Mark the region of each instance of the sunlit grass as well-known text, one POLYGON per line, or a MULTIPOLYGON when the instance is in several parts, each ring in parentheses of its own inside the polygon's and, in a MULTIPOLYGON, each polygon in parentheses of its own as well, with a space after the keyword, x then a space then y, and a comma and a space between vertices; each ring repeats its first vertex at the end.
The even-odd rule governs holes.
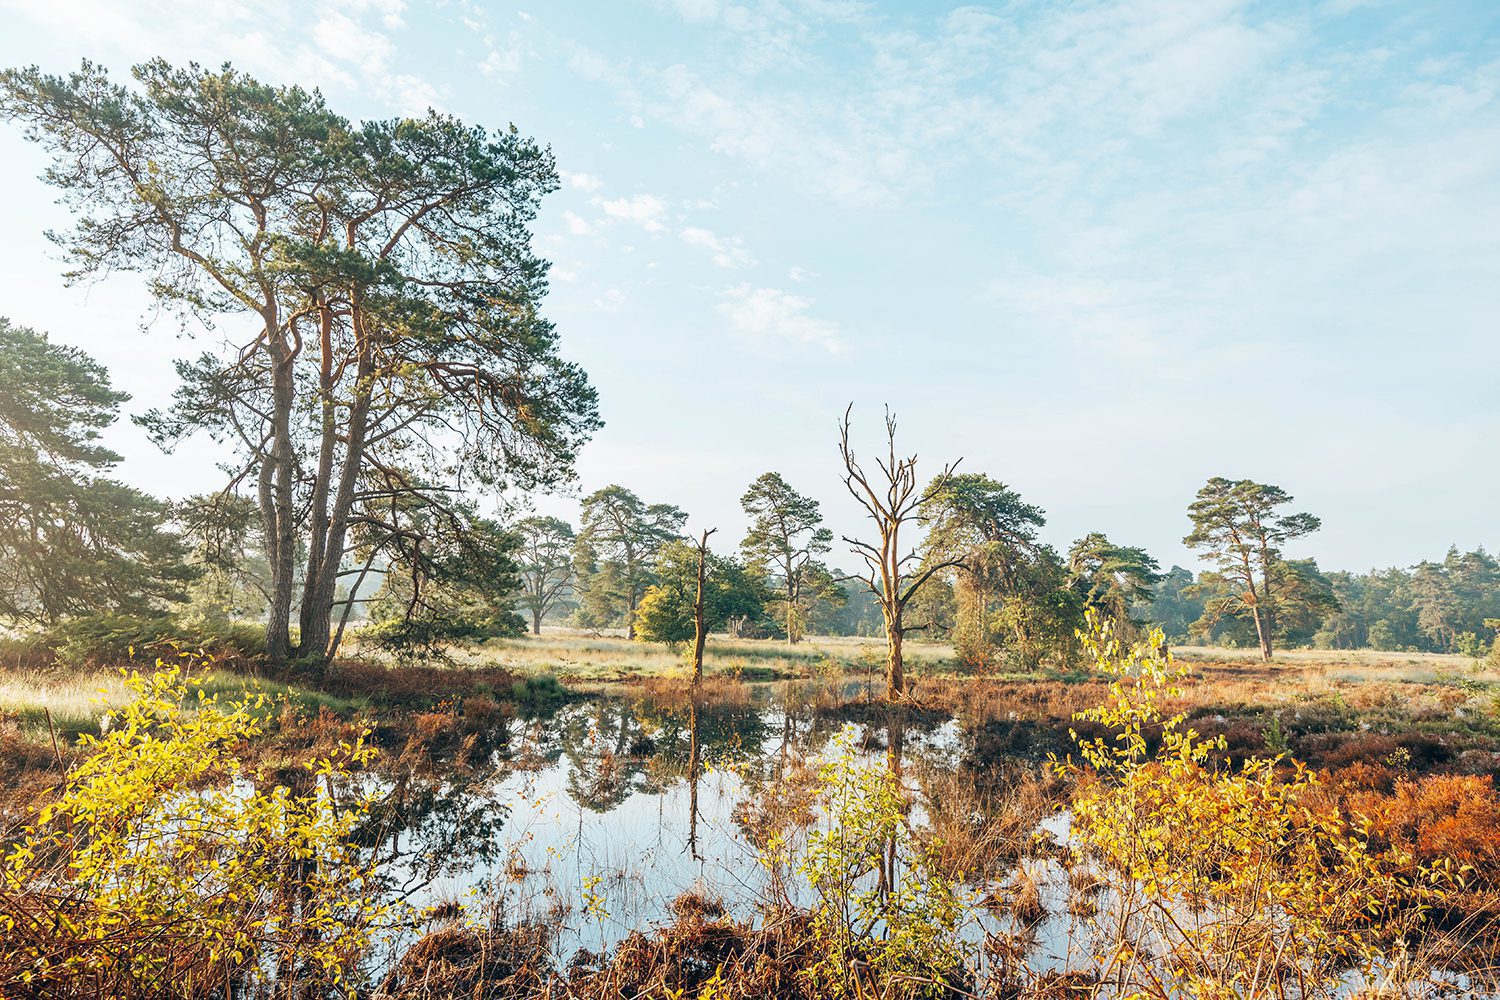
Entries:
POLYGON ((131 697, 118 672, 91 672, 82 673, 48 670, 11 672, 0 675, 0 715, 13 717, 24 732, 34 737, 49 734, 49 718, 59 737, 71 739, 84 732, 99 733, 101 720, 107 712, 128 702, 131 697))
MULTIPOLYGON (((0 716, 13 718, 22 731, 32 738, 48 739, 54 730, 60 740, 72 741, 84 732, 98 734, 105 715, 132 700, 119 670, 78 672, 53 669, 0 673, 0 716)), ((207 695, 230 701, 248 695, 264 694, 270 704, 278 705, 287 699, 306 712, 316 712, 324 706, 343 715, 363 706, 363 702, 223 670, 213 670, 201 676, 201 686, 207 695)))
MULTIPOLYGON (((493 640, 475 648, 454 650, 453 659, 460 666, 498 666, 524 676, 553 675, 569 683, 604 683, 659 676, 674 676, 684 669, 685 646, 674 650, 660 644, 632 641, 621 635, 598 635, 574 630, 548 629, 543 635, 493 640)), ((737 640, 721 634, 710 637, 705 653, 705 673, 749 680, 804 678, 831 672, 858 674, 883 672, 885 648, 883 639, 854 637, 811 637, 795 645, 779 640, 737 640)), ((907 667, 916 674, 954 671, 958 665, 948 645, 908 641, 907 667)), ((370 652, 360 647, 355 639, 351 654, 366 659, 370 652)))

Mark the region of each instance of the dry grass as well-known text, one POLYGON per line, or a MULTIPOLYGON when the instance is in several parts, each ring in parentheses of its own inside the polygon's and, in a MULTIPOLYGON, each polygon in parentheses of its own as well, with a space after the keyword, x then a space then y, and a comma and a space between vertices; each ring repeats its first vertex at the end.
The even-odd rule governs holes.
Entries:
POLYGON ((1042 897, 1040 882, 1031 865, 1022 864, 1018 867, 1010 885, 1009 896, 1006 901, 1011 914, 1024 926, 1034 925, 1047 917, 1047 910, 1042 897))
POLYGON ((945 874, 958 879, 994 877, 1012 868, 1018 860, 1035 853, 1040 845, 1034 834, 1042 819, 1053 812, 1065 790, 1060 779, 1036 766, 1017 763, 980 775, 969 769, 955 770, 923 765, 914 770, 922 791, 936 864, 945 874))
MULTIPOLYGON (((454 659, 460 666, 498 666, 518 674, 551 674, 570 684, 631 681, 650 676, 668 677, 685 675, 684 648, 674 650, 661 644, 632 641, 619 634, 547 627, 542 635, 492 640, 479 646, 454 651, 454 659)), ((748 680, 763 680, 812 677, 832 666, 847 674, 879 673, 883 669, 884 645, 881 639, 854 637, 810 637, 797 645, 778 640, 738 640, 719 634, 710 637, 705 653, 705 673, 748 680)), ((933 674, 954 670, 957 664, 948 645, 908 641, 908 664, 912 672, 933 674)), ((345 652, 368 659, 377 658, 359 645, 357 635, 345 652)))

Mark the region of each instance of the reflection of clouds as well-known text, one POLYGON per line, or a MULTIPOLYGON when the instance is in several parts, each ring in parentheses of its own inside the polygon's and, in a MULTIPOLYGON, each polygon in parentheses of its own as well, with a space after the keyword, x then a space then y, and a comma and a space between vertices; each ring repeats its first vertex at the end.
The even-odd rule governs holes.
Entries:
MULTIPOLYGON (((763 690, 742 704, 702 704, 694 714, 689 701, 603 698, 566 706, 550 717, 514 723, 507 756, 494 780, 471 793, 506 812, 484 855, 459 856, 429 891, 432 898, 463 897, 469 891, 501 894, 507 920, 564 907, 557 951, 564 960, 577 950, 615 944, 629 932, 671 919, 670 902, 685 890, 724 900, 732 916, 748 918, 769 894, 769 876, 742 825, 746 804, 772 792, 796 768, 812 776, 845 722, 835 715, 786 705, 763 690), (587 879, 595 879, 609 916, 601 922, 586 915, 579 901, 587 879), (695 713, 701 761, 696 782, 691 781, 695 713), (654 745, 650 755, 630 755, 630 743, 643 735, 654 745), (688 841, 696 832, 696 858, 688 841), (696 797, 696 831, 691 807, 696 797)), ((962 742, 959 723, 928 720, 924 726, 908 722, 894 734, 883 720, 855 727, 862 762, 888 766, 888 747, 895 743, 908 766, 918 761, 949 771, 957 768, 962 742)), ((911 793, 919 793, 915 774, 908 770, 901 779, 911 793)), ((792 899, 805 903, 805 887, 790 885, 792 899)), ((794 826, 790 834, 797 841, 806 831, 794 826)))

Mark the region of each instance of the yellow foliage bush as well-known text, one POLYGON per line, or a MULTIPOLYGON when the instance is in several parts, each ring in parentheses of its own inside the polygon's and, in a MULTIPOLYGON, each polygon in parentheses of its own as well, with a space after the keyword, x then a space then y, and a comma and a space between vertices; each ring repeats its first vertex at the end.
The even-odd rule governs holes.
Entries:
POLYGON ((906 792, 891 767, 859 760, 853 729, 847 726, 834 738, 831 757, 819 768, 819 800, 825 826, 811 833, 804 852, 795 860, 782 833, 774 834, 763 847, 762 861, 773 869, 789 864, 816 895, 807 924, 810 957, 799 974, 810 996, 908 998, 953 995, 955 985, 967 981, 971 949, 956 933, 972 895, 940 869, 931 845, 923 842, 908 824, 906 792))
POLYGON ((1351 973, 1378 982, 1407 962, 1406 949, 1427 902, 1454 873, 1444 867, 1418 866, 1401 849, 1371 850, 1369 820, 1332 809, 1316 775, 1301 764, 1279 758, 1246 760, 1238 769, 1228 765, 1223 738, 1203 739, 1178 716, 1164 717, 1163 703, 1176 696, 1187 671, 1175 665, 1159 633, 1126 650, 1109 622, 1090 616, 1088 633, 1079 633, 1085 651, 1112 681, 1104 704, 1078 715, 1114 730, 1114 736, 1075 740, 1090 770, 1064 767, 1080 779, 1072 807, 1078 853, 1104 866, 1112 884, 1107 933, 1096 959, 1102 980, 1126 995, 1215 997, 1332 996, 1351 973))
POLYGON ((261 733, 264 697, 224 704, 206 694, 181 666, 158 663, 154 673, 126 677, 135 699, 114 713, 105 735, 80 737, 86 756, 0 861, 0 995, 131 996, 249 995, 299 986, 345 992, 383 914, 371 867, 351 844, 354 829, 368 814, 370 800, 346 779, 374 755, 362 737, 341 744, 333 755, 305 762, 294 788, 257 779, 239 760, 245 742, 261 733))

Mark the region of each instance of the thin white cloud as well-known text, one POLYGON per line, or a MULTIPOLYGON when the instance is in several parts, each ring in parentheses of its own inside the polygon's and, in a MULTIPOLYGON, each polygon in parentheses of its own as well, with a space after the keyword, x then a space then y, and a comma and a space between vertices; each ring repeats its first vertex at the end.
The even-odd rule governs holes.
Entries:
POLYGON ((604 312, 615 312, 622 308, 627 300, 625 294, 617 288, 606 288, 592 300, 593 309, 604 312))
POLYGON ((363 90, 390 102, 390 113, 412 115, 441 105, 442 91, 420 72, 400 65, 402 51, 391 33, 405 30, 405 0, 262 0, 253 4, 234 0, 205 4, 191 0, 69 0, 65 4, 43 0, 5 0, 1 6, 69 44, 81 45, 107 65, 116 67, 167 53, 178 64, 193 60, 212 67, 228 60, 241 70, 274 84, 292 83, 329 90, 363 90))
POLYGON ((484 61, 479 64, 479 71, 487 77, 498 80, 507 79, 519 73, 522 67, 523 57, 522 43, 518 33, 512 32, 505 46, 491 46, 484 61))
POLYGON ((649 232, 659 232, 665 228, 664 220, 667 208, 665 200, 657 196, 646 194, 637 194, 630 197, 599 201, 599 207, 609 219, 634 223, 649 232))
POLYGON ((569 233, 573 235, 585 235, 592 231, 592 227, 588 221, 570 210, 564 210, 563 219, 569 233))
POLYGON ((707 250, 716 265, 731 269, 754 264, 754 259, 738 236, 722 237, 705 228, 688 226, 682 229, 678 234, 684 243, 707 250))
POLYGON ((430 83, 420 76, 404 74, 394 74, 384 78, 380 86, 381 92, 385 94, 397 112, 408 117, 423 117, 431 110, 442 110, 442 100, 438 90, 430 83))
POLYGON ((722 294, 718 309, 736 331, 758 338, 778 338, 818 347, 830 353, 838 353, 844 346, 841 328, 836 322, 808 314, 815 303, 810 299, 773 288, 752 286, 748 282, 726 289, 722 294))
POLYGON ((567 186, 589 194, 595 193, 602 189, 603 183, 599 178, 588 173, 561 171, 561 178, 567 186))
POLYGON ((326 10, 313 25, 311 35, 323 53, 338 61, 346 63, 360 63, 372 73, 383 74, 395 50, 395 45, 386 34, 366 27, 342 10, 326 10))

